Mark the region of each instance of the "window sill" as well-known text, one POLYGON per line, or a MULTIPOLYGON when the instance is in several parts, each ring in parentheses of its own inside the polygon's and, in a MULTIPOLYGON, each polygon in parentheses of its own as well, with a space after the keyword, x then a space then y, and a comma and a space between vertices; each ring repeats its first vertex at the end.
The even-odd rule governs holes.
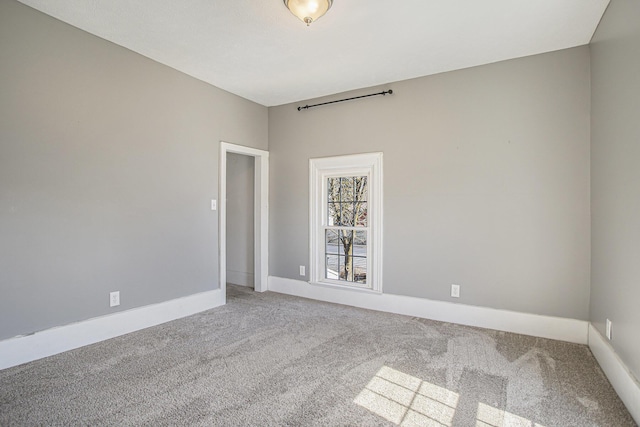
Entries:
POLYGON ((310 285, 322 287, 342 289, 344 290, 370 294, 376 294, 381 295, 383 290, 375 290, 353 286, 337 284, 325 282, 308 281, 310 285))

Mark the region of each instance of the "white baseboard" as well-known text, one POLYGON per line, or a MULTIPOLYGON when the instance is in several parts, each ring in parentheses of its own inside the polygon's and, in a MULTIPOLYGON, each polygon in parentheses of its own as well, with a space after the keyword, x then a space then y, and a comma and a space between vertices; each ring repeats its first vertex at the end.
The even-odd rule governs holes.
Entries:
POLYGON ((640 425, 640 384, 617 354, 610 344, 591 323, 589 325, 589 346, 593 354, 610 382, 636 422, 640 425))
POLYGON ((254 286, 254 275, 251 273, 236 271, 227 269, 226 278, 227 283, 236 284, 236 285, 252 287, 254 286))
POLYGON ((75 323, 49 329, 29 335, 16 337, 0 341, 0 370, 105 340, 187 316, 226 304, 225 293, 219 289, 172 300, 98 317, 75 323))
POLYGON ((588 344, 588 321, 532 314, 475 306, 390 294, 376 294, 355 290, 316 285, 312 285, 307 282, 285 278, 269 276, 269 290, 275 292, 357 307, 442 321, 534 336, 582 344, 588 344))

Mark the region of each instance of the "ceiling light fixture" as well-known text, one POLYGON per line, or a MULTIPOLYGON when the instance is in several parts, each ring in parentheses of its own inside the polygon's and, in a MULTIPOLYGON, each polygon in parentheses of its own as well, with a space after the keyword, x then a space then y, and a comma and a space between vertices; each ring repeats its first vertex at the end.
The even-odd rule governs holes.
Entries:
POLYGON ((294 15, 307 24, 308 26, 324 15, 332 6, 333 0, 284 0, 285 5, 294 15))

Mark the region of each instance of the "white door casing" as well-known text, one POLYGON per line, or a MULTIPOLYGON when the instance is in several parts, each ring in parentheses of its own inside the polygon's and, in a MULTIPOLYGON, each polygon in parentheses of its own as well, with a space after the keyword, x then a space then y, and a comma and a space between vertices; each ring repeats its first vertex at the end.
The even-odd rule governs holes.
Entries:
POLYGON ((249 147, 229 143, 221 141, 220 145, 219 210, 219 273, 220 287, 226 295, 226 231, 227 153, 233 153, 250 156, 255 159, 254 176, 254 288, 255 292, 265 292, 268 288, 268 202, 269 152, 249 147))

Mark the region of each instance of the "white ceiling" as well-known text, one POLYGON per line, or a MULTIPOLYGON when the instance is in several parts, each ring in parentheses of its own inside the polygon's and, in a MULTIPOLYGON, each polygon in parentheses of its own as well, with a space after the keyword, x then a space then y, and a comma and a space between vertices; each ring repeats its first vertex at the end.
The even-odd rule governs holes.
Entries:
POLYGON ((582 45, 588 44, 610 0, 336 0, 327 14, 309 27, 293 16, 279 0, 19 0, 24 3, 63 21, 228 91, 266 106, 274 106, 365 87, 582 45))

